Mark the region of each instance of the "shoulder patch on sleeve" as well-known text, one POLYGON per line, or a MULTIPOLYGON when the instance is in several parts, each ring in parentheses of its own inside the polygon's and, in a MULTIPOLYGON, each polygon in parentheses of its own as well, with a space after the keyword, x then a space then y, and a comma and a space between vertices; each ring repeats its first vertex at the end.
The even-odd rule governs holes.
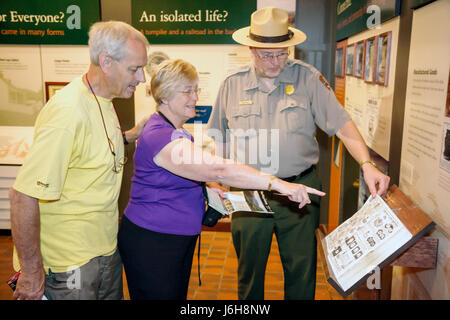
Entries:
POLYGON ((319 76, 319 78, 320 82, 329 90, 331 90, 331 88, 329 84, 325 78, 321 73, 319 76))

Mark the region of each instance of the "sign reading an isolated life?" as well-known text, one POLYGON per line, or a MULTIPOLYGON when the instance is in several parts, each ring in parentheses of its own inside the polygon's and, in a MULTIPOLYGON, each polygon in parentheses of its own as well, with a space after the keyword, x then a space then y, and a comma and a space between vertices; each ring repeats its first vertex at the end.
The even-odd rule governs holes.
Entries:
POLYGON ((132 25, 143 33, 152 44, 235 44, 231 36, 234 31, 250 24, 250 15, 256 10, 256 0, 229 0, 225 2, 217 0, 200 0, 190 3, 183 0, 174 0, 162 2, 149 1, 145 0, 132 0, 132 25))

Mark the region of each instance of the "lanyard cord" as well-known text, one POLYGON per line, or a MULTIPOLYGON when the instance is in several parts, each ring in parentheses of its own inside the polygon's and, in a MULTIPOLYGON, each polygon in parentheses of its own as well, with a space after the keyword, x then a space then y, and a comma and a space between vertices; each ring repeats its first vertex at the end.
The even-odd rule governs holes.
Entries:
POLYGON ((110 150, 113 156, 115 157, 116 155, 111 146, 110 139, 108 135, 104 119, 101 108, 100 104, 92 87, 90 83, 86 72, 85 76, 86 80, 91 91, 96 101, 99 108, 100 113, 104 129, 108 144, 110 150))
MULTIPOLYGON (((119 173, 121 169, 125 164, 127 162, 126 147, 124 150, 125 154, 121 162, 119 158, 119 169, 117 169, 116 160, 116 155, 114 147, 114 145, 107 132, 106 126, 104 118, 100 104, 96 95, 92 87, 88 78, 87 73, 85 75, 86 81, 97 103, 101 117, 103 126, 107 140, 108 145, 111 153, 113 156, 113 170, 115 173, 119 173)), ((114 105, 113 104, 113 109, 116 116, 117 122, 119 124, 118 128, 121 132, 123 137, 124 144, 129 144, 126 140, 125 134, 122 130, 122 129, 119 118, 115 109, 114 105)))
POLYGON ((169 124, 175 129, 177 128, 173 125, 173 124, 164 114, 159 111, 158 110, 158 114, 169 124))

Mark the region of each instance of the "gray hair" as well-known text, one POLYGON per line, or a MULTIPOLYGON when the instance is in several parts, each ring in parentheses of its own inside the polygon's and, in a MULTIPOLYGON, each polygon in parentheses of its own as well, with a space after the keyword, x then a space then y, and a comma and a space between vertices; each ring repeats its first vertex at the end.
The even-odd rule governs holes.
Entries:
POLYGON ((171 99, 175 94, 179 87, 186 83, 198 80, 198 74, 195 67, 188 62, 181 59, 174 60, 166 60, 162 62, 155 68, 150 84, 153 97, 159 106, 162 102, 163 99, 171 99))
POLYGON ((114 60, 119 61, 126 55, 126 47, 125 45, 126 41, 131 39, 140 41, 147 47, 150 45, 147 39, 143 34, 127 23, 120 21, 108 21, 102 22, 97 22, 92 25, 89 32, 89 46, 91 62, 95 65, 99 65, 98 57, 101 52, 105 52, 114 60))

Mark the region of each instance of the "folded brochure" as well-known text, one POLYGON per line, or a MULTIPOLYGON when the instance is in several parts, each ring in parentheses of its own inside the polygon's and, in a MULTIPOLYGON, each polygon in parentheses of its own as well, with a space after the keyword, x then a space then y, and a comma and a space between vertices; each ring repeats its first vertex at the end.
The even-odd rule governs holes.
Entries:
POLYGON ((254 190, 234 191, 226 192, 224 193, 225 199, 222 199, 219 194, 207 187, 207 190, 209 205, 210 206, 224 215, 228 215, 235 212, 250 212, 265 213, 274 214, 270 207, 262 191, 254 190))

